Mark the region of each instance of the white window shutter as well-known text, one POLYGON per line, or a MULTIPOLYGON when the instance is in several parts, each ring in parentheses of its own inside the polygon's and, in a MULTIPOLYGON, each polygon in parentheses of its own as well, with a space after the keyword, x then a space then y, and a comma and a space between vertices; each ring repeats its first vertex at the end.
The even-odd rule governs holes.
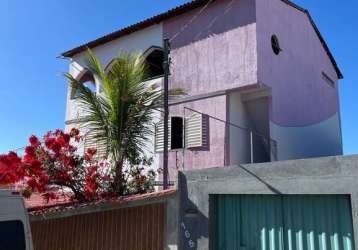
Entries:
MULTIPOLYGON (((163 152, 164 150, 164 121, 159 121, 155 126, 155 152, 158 153, 163 152)), ((168 140, 168 150, 172 149, 171 148, 171 119, 169 119, 168 124, 168 135, 169 133, 168 140)))
POLYGON ((94 148, 98 151, 97 152, 95 156, 96 158, 101 159, 107 156, 107 147, 105 141, 101 140, 98 140, 98 138, 96 138, 96 134, 93 130, 93 132, 88 132, 85 136, 84 148, 86 153, 88 148, 94 148))
POLYGON ((192 116, 185 118, 185 148, 203 148, 208 146, 208 126, 207 122, 208 122, 204 115, 200 114, 193 114, 192 116))

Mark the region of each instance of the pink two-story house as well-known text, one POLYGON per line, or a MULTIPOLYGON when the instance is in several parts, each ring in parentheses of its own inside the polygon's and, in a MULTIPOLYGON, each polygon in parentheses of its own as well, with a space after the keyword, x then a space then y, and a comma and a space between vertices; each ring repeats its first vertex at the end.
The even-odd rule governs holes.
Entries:
MULTIPOLYGON (((142 52, 147 58, 151 72, 151 81, 162 82, 163 38, 169 38, 171 45, 170 88, 180 87, 188 90, 188 95, 170 105, 171 126, 169 164, 171 169, 170 178, 174 180, 177 170, 226 166, 242 163, 259 162, 336 155, 342 154, 342 142, 338 87, 338 80, 343 77, 328 47, 308 11, 287 0, 196 0, 100 38, 63 53, 70 61, 69 72, 85 83, 93 82, 94 91, 100 93, 101 87, 85 70, 84 57, 87 48, 91 48, 107 69, 120 50, 142 52)), ((80 125, 81 114, 75 97, 69 87, 67 100, 66 129, 80 125)), ((154 164, 159 168, 161 164, 162 136, 159 113, 154 130, 153 141, 149 142, 149 154, 155 158, 154 164)))

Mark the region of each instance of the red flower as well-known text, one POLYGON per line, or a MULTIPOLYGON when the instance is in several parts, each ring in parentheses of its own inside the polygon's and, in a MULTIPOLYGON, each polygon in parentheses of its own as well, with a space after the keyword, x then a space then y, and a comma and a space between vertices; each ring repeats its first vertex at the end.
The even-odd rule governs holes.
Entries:
POLYGON ((45 144, 47 148, 51 148, 53 143, 56 141, 54 140, 56 139, 52 138, 45 136, 45 144))
POLYGON ((12 152, 10 152, 6 155, 0 155, 0 184, 8 185, 9 184, 13 184, 17 182, 24 176, 24 172, 22 169, 21 158, 18 157, 16 153, 12 152))
POLYGON ((91 166, 89 167, 88 168, 88 175, 91 176, 96 173, 98 168, 95 166, 91 166))
POLYGON ((88 148, 86 152, 85 157, 86 161, 92 161, 94 155, 96 154, 97 150, 98 149, 92 148, 88 148))
POLYGON ((29 139, 29 141, 31 145, 31 146, 36 147, 37 147, 41 144, 40 143, 38 139, 35 135, 32 135, 29 139))
POLYGON ((62 146, 59 142, 55 140, 51 145, 51 147, 49 147, 54 153, 58 154, 60 151, 62 147, 62 146))
POLYGON ((34 146, 28 146, 25 148, 25 152, 27 155, 32 157, 36 155, 36 150, 34 146))
POLYGON ((67 145, 70 141, 70 135, 68 134, 63 134, 62 139, 63 137, 63 139, 66 143, 67 145))
POLYGON ((37 182, 35 178, 31 178, 27 181, 27 185, 32 189, 30 190, 36 190, 37 186, 38 186, 37 182))
POLYGON ((57 136, 57 137, 63 135, 64 132, 60 129, 56 129, 54 133, 53 134, 57 136))
POLYGON ((64 148, 68 147, 68 142, 66 142, 66 140, 62 137, 61 137, 57 139, 56 142, 57 143, 62 147, 64 148))

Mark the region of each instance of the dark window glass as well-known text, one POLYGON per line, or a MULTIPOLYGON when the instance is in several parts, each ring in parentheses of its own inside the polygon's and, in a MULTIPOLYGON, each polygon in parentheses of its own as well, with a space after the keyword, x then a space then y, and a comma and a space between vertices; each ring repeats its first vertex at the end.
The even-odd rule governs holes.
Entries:
POLYGON ((163 63, 164 57, 163 51, 158 49, 156 49, 150 53, 146 58, 147 68, 148 79, 159 77, 163 75, 164 75, 163 63))
POLYGON ((275 35, 274 34, 271 38, 271 43, 273 51, 277 56, 282 50, 280 47, 279 41, 277 36, 275 35))
POLYGON ((0 224, 0 249, 9 250, 26 250, 26 246, 25 235, 24 226, 22 222, 18 220, 13 220, 11 221, 1 221, 0 224))
POLYGON ((183 148, 183 118, 181 117, 172 117, 171 120, 171 149, 178 149, 183 148))

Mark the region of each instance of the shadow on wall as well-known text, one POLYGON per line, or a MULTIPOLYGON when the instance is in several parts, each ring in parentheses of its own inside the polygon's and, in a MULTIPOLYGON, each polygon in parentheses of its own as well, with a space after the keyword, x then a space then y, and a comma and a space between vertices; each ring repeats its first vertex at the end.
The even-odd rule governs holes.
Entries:
POLYGON ((196 9, 180 16, 181 17, 175 17, 164 23, 164 36, 173 39, 171 46, 172 49, 178 48, 207 38, 216 35, 235 29, 239 27, 248 25, 256 22, 256 18, 255 1, 245 0, 224 0, 222 1, 213 1, 203 10, 204 6, 196 9))
POLYGON ((209 239, 209 233, 201 233, 203 232, 207 232, 207 228, 209 227, 209 218, 200 212, 198 208, 188 197, 188 191, 186 177, 179 171, 180 200, 179 223, 179 249, 197 249, 199 239, 204 238, 209 239))
MULTIPOLYGON (((207 240, 207 245, 211 245, 210 249, 214 249, 213 247, 215 243, 209 236, 216 236, 214 225, 216 220, 215 205, 215 197, 202 192, 200 185, 188 185, 186 176, 181 172, 178 173, 179 187, 179 194, 180 198, 179 209, 179 249, 198 249, 198 240, 207 240), (203 212, 199 210, 198 205, 202 208, 208 207, 207 215, 203 214, 203 212), (193 201, 188 197, 195 197, 196 201, 193 201), (195 194, 197 195, 190 195, 189 192, 195 194), (205 206, 206 202, 210 206, 205 206), (188 192, 188 186, 190 186, 188 192)), ((240 168, 247 174, 263 184, 275 195, 282 195, 282 192, 269 183, 264 180, 252 171, 250 171, 246 166, 248 165, 239 165, 238 167, 240 168)))

